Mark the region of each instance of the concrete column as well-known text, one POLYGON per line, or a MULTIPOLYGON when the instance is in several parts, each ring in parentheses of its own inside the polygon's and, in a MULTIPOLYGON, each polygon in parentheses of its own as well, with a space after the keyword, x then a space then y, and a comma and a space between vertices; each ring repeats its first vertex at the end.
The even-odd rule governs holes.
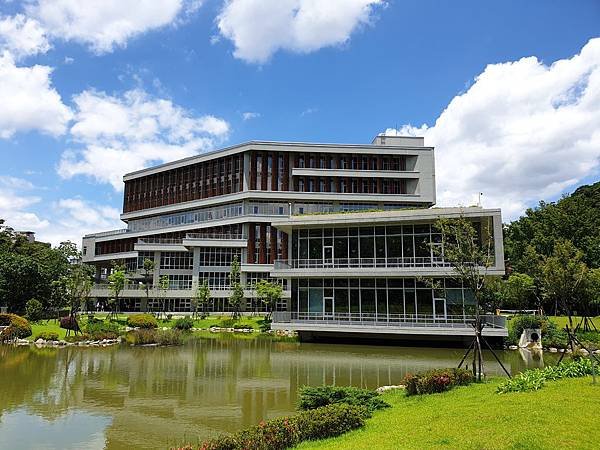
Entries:
POLYGON ((244 152, 242 161, 243 163, 242 191, 248 191, 250 188, 250 152, 244 152))
POLYGON ((195 291, 200 283, 199 275, 200 259, 200 254, 201 248, 197 247, 194 247, 193 251, 193 255, 192 278, 192 287, 195 291))

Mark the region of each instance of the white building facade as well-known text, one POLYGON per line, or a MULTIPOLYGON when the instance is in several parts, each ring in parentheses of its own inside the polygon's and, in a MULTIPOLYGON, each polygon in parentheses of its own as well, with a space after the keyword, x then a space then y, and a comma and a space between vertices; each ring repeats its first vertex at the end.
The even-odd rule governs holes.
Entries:
MULTIPOLYGON (((87 235, 83 238, 84 262, 96 266, 96 284, 91 295, 101 301, 110 295, 106 278, 115 262, 125 265, 132 276, 121 297, 122 310, 157 310, 160 298, 171 312, 190 312, 191 300, 198 286, 207 280, 211 293, 210 311, 228 312, 230 266, 235 257, 240 260, 247 312, 263 309, 253 296, 252 284, 262 278, 283 284, 284 294, 275 314, 273 328, 295 329, 302 333, 452 334, 473 333, 469 326, 472 295, 452 280, 452 268, 433 248, 441 240, 433 224, 440 217, 466 217, 478 228, 494 235, 494 266, 488 270, 490 275, 504 275, 501 210, 477 208, 435 208, 434 148, 425 146, 422 138, 378 136, 370 145, 353 145, 277 142, 251 142, 124 175, 124 199, 122 219, 128 226, 124 229, 87 235), (138 280, 145 259, 155 261, 148 302, 138 280), (158 279, 167 275, 170 289, 158 292, 158 279), (423 279, 438 279, 435 290, 423 279)), ((499 319, 488 327, 488 335, 505 335, 506 331, 499 319)))

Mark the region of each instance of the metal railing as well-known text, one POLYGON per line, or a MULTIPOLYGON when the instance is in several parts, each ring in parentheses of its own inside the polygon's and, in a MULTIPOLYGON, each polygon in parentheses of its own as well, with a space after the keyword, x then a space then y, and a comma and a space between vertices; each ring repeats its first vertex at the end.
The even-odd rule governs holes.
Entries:
POLYGON ((230 233, 187 233, 185 239, 196 240, 208 239, 223 240, 243 240, 248 238, 244 234, 238 233, 240 234, 230 233))
POLYGON ((441 258, 429 257, 415 257, 411 258, 344 258, 322 259, 310 259, 276 260, 274 263, 274 269, 279 270, 324 268, 414 268, 447 267, 451 267, 451 263, 445 261, 441 258))
MULTIPOLYGON (((461 328, 470 327, 475 321, 475 315, 434 315, 412 314, 386 314, 364 313, 348 313, 298 312, 273 312, 273 323, 309 323, 329 325, 354 326, 369 326, 410 327, 430 327, 461 328)), ((506 329, 506 317, 487 314, 481 316, 481 320, 486 323, 486 327, 497 329, 506 329)))
POLYGON ((179 238, 162 238, 150 237, 146 237, 144 238, 139 238, 137 242, 139 244, 170 244, 181 245, 183 241, 183 239, 179 238))

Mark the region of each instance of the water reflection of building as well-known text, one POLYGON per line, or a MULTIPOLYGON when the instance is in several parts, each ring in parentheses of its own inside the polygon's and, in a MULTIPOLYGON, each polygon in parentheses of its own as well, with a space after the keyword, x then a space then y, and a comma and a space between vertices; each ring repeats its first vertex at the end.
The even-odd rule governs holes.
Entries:
MULTIPOLYGON (((0 346, 0 372, 4 381, 0 384, 0 414, 9 414, 16 409, 24 409, 59 426, 64 423, 60 418, 80 411, 101 417, 104 427, 108 416, 111 420, 104 432, 108 448, 167 448, 187 440, 191 441, 232 431, 255 424, 262 420, 291 413, 295 408, 298 388, 304 385, 336 384, 374 388, 381 385, 398 384, 405 374, 436 367, 451 367, 456 365, 463 351, 448 349, 382 347, 341 345, 282 343, 258 339, 252 340, 220 339, 196 340, 178 348, 96 348, 36 349, 0 346)), ((503 359, 514 372, 525 366, 517 352, 504 352, 503 359)), ((486 355, 486 367, 491 375, 501 375, 502 371, 490 355, 486 355)))
MULTIPOLYGON (((260 307, 250 286, 261 278, 282 283, 284 290, 273 327, 297 329, 303 336, 329 333, 451 337, 472 335, 469 312, 473 304, 473 294, 452 279, 451 265, 444 259, 440 232, 431 225, 439 218, 465 217, 474 225, 480 238, 492 239, 494 263, 487 274, 504 275, 501 214, 499 209, 465 208, 436 208, 434 150, 417 137, 377 136, 370 145, 252 142, 124 175, 124 219, 128 228, 84 236, 82 261, 95 266, 97 283, 91 295, 101 301, 111 295, 106 282, 113 260, 124 264, 133 275, 121 296, 124 310, 157 308, 161 297, 170 311, 190 312, 190 301, 198 284, 206 280, 211 290, 210 310, 226 311, 231 290, 227 275, 233 258, 239 258, 248 310, 260 307), (152 259, 157 265, 151 276, 149 305, 140 284, 144 259, 152 259), (169 277, 167 293, 156 289, 160 275, 169 277), (438 281, 435 289, 421 278, 430 276, 438 281)), ((498 337, 506 335, 503 318, 490 318, 485 334, 498 337)))

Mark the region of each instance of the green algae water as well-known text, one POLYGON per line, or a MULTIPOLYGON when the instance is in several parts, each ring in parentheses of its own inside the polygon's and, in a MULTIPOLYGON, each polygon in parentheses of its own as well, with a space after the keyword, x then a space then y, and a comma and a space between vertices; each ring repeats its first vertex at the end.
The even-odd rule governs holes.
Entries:
MULTIPOLYGON (((373 389, 382 385, 398 384, 404 375, 428 369, 456 366, 464 352, 460 349, 420 348, 381 346, 278 342, 268 339, 243 339, 221 336, 217 338, 193 338, 180 347, 130 347, 125 345, 102 348, 48 348, 0 346, 0 449, 164 449, 187 442, 195 444, 204 439, 254 425, 263 420, 291 413, 295 410, 298 388, 304 385, 349 385, 373 389)), ((541 366, 544 362, 518 351, 502 352, 498 354, 513 374, 527 367, 541 366)), ((486 357, 488 374, 502 376, 502 369, 489 353, 486 357)))

